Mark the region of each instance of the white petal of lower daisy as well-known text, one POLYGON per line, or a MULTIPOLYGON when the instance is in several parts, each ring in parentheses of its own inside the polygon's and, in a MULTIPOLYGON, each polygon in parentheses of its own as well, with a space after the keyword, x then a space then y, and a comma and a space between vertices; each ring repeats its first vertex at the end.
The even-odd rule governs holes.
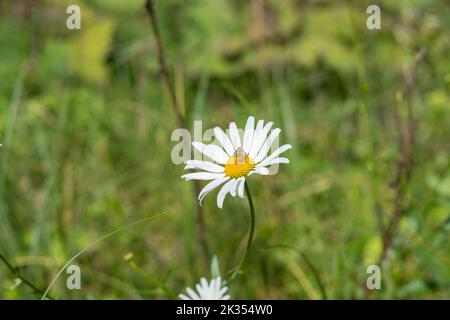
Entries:
POLYGON ((270 135, 264 143, 261 148, 258 154, 255 158, 252 158, 255 163, 259 163, 267 154, 267 153, 275 140, 279 135, 281 131, 281 129, 277 128, 273 130, 270 135))
POLYGON ((187 294, 191 297, 192 300, 201 300, 200 296, 192 289, 191 288, 187 288, 186 290, 187 294))
POLYGON ((231 141, 224 131, 220 128, 219 127, 215 127, 214 129, 214 133, 216 138, 220 143, 223 147, 224 149, 230 157, 234 154, 235 150, 231 141))
POLYGON ((257 165, 258 166, 265 166, 273 159, 274 159, 280 154, 292 148, 293 147, 289 144, 285 144, 287 145, 284 145, 275 150, 272 154, 257 165))
POLYGON ((200 283, 195 286, 197 291, 199 295, 202 300, 208 298, 208 291, 209 287, 208 282, 205 278, 201 278, 200 283))
POLYGON ((193 173, 189 173, 181 176, 182 179, 189 180, 212 180, 220 178, 225 176, 225 174, 223 173, 219 173, 201 172, 197 172, 193 173))
POLYGON ((225 176, 214 180, 206 185, 200 192, 198 198, 201 206, 202 204, 202 202, 205 196, 211 191, 216 188, 223 183, 230 179, 229 177, 225 176))
POLYGON ((215 294, 216 297, 214 298, 221 298, 218 296, 221 296, 220 291, 221 293, 221 278, 219 277, 214 280, 213 281, 213 286, 212 290, 215 294))
POLYGON ((217 199, 217 204, 219 208, 222 208, 224 200, 226 196, 229 192, 231 188, 235 187, 236 181, 236 179, 232 179, 226 183, 225 184, 221 189, 218 194, 217 199))
POLYGON ((251 150, 249 154, 250 158, 254 159, 256 157, 260 150, 266 140, 268 134, 274 122, 270 122, 265 125, 263 129, 261 129, 257 136, 257 139, 253 139, 252 146, 251 150))
POLYGON ((216 295, 217 296, 218 291, 215 291, 215 284, 217 280, 218 279, 212 279, 208 287, 207 293, 208 299, 212 300, 216 300, 217 299, 216 295))
POLYGON ((200 142, 192 142, 192 145, 199 151, 208 157, 217 162, 221 164, 225 164, 229 157, 225 152, 225 151, 217 146, 212 144, 206 145, 200 142))
POLYGON ((230 296, 229 295, 225 295, 225 294, 228 290, 228 287, 226 287, 222 288, 219 292, 219 295, 220 299, 225 300, 229 300, 230 298, 230 296))
POLYGON ((257 167, 259 168, 255 168, 251 173, 252 174, 254 173, 262 175, 268 175, 270 172, 267 168, 263 167, 257 167))
POLYGON ((210 283, 207 292, 208 298, 211 300, 215 300, 217 299, 216 295, 217 296, 218 291, 216 291, 216 283, 218 279, 212 279, 210 283))
POLYGON ((220 276, 208 282, 206 278, 201 278, 199 282, 195 287, 195 290, 188 288, 186 290, 186 294, 183 293, 178 295, 180 299, 187 300, 227 300, 231 297, 225 293, 229 290, 226 286, 222 287, 222 282, 220 276))
POLYGON ((244 133, 243 142, 243 148, 246 154, 250 154, 249 153, 252 143, 252 141, 254 133, 254 117, 249 117, 246 124, 244 133))
POLYGON ((232 144, 233 144, 235 150, 240 147, 241 147, 240 137, 239 134, 236 124, 233 122, 231 122, 229 126, 229 132, 232 144))
POLYGON ((244 191, 245 179, 246 178, 242 177, 238 179, 237 186, 236 185, 237 192, 239 197, 243 198, 244 196, 244 191))
POLYGON ((218 165, 208 161, 192 160, 188 160, 186 163, 185 170, 190 169, 198 169, 210 172, 219 173, 223 173, 224 171, 224 167, 218 165))

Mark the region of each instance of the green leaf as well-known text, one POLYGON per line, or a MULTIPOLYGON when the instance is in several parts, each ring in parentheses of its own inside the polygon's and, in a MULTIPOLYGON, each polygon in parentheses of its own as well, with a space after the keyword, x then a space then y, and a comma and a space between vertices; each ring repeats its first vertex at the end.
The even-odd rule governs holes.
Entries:
POLYGON ((211 277, 214 278, 220 277, 221 272, 220 274, 219 262, 216 254, 212 257, 211 266, 211 277))
POLYGON ((108 75, 105 63, 107 54, 110 49, 114 30, 114 20, 103 17, 99 17, 93 13, 91 13, 85 8, 83 17, 82 30, 70 41, 70 63, 72 71, 82 79, 90 83, 100 85, 105 83, 108 75))
POLYGON ((382 250, 382 239, 378 236, 371 236, 373 237, 369 238, 365 245, 364 250, 363 257, 364 265, 366 266, 374 264, 377 262, 381 254, 382 250))

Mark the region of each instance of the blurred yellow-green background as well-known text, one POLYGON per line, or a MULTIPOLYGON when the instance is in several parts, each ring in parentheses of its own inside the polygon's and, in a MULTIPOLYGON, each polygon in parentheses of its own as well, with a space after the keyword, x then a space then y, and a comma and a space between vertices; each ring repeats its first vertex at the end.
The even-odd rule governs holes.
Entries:
MULTIPOLYGON (((286 155, 292 161, 272 177, 249 177, 257 214, 255 241, 241 276, 230 285, 230 296, 239 299, 348 299, 365 297, 366 267, 379 261, 383 245, 379 225, 388 223, 395 207, 395 190, 392 186, 400 153, 397 146, 398 123, 407 120, 407 106, 412 106, 416 123, 411 176, 402 190, 401 215, 388 256, 382 267, 382 288, 370 294, 371 299, 449 299, 450 276, 450 19, 450 4, 440 0, 381 1, 381 30, 368 30, 366 25, 368 1, 258 0, 155 0, 155 9, 172 84, 189 128, 195 120, 202 120, 204 129, 234 121, 242 128, 248 116, 272 121, 282 129, 281 142, 294 146, 286 155), (415 66, 414 56, 422 48, 426 54, 416 67, 417 75, 412 89, 404 79, 415 66)), ((54 299, 148 299, 168 297, 147 278, 151 276, 177 293, 196 283, 201 276, 210 276, 210 260, 217 255, 222 275, 237 265, 244 250, 249 216, 246 200, 228 197, 222 210, 216 208, 216 190, 203 201, 207 255, 199 244, 195 184, 180 180, 184 168, 171 162, 171 132, 178 127, 167 90, 160 75, 152 28, 142 0, 22 0, 0 2, 0 144, 0 253, 20 272, 16 274, 0 263, 0 299, 37 299, 41 296, 23 283, 14 280, 19 274, 43 291, 63 265, 78 252, 106 234, 147 217, 156 216, 93 244, 74 261, 82 271, 82 290, 67 290, 65 271, 49 291, 54 299), (66 8, 73 3, 81 7, 81 30, 66 29, 66 8)))

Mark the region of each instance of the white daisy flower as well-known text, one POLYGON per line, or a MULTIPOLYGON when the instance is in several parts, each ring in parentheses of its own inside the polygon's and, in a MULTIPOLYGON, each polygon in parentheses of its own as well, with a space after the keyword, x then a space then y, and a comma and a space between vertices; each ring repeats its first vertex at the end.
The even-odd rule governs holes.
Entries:
POLYGON ((249 117, 246 123, 242 143, 238 132, 238 128, 234 122, 230 123, 229 128, 229 136, 219 127, 214 128, 215 137, 222 147, 212 144, 206 145, 200 142, 192 142, 193 147, 216 162, 193 160, 186 161, 185 169, 199 169, 205 171, 186 174, 181 177, 186 180, 213 180, 200 191, 199 198, 200 204, 203 199, 209 192, 223 184, 217 196, 217 204, 219 208, 222 208, 225 197, 229 193, 234 197, 237 195, 242 198, 244 197, 244 186, 246 177, 252 174, 268 175, 269 171, 267 167, 274 164, 285 163, 289 163, 288 158, 278 156, 292 147, 288 144, 281 146, 268 156, 267 155, 273 143, 279 136, 281 129, 276 128, 269 132, 272 127, 273 123, 269 122, 264 125, 264 120, 259 120, 255 126, 255 122, 254 117, 249 117))
POLYGON ((221 277, 217 277, 209 282, 204 277, 200 279, 200 283, 195 286, 196 291, 190 288, 186 288, 186 294, 179 294, 179 298, 183 300, 229 300, 230 296, 226 294, 228 287, 222 287, 222 282, 221 277))

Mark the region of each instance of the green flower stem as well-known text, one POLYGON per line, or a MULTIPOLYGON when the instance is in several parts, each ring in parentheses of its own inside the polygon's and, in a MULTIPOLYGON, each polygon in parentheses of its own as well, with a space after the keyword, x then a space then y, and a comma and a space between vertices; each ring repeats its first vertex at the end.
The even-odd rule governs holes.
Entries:
POLYGON ((249 203, 250 215, 250 221, 249 234, 246 248, 243 257, 242 257, 238 266, 231 276, 229 280, 229 282, 233 281, 237 276, 240 272, 242 267, 245 262, 251 247, 254 235, 255 225, 255 214, 254 207, 250 190, 246 181, 245 183, 245 189, 247 197, 249 203))

